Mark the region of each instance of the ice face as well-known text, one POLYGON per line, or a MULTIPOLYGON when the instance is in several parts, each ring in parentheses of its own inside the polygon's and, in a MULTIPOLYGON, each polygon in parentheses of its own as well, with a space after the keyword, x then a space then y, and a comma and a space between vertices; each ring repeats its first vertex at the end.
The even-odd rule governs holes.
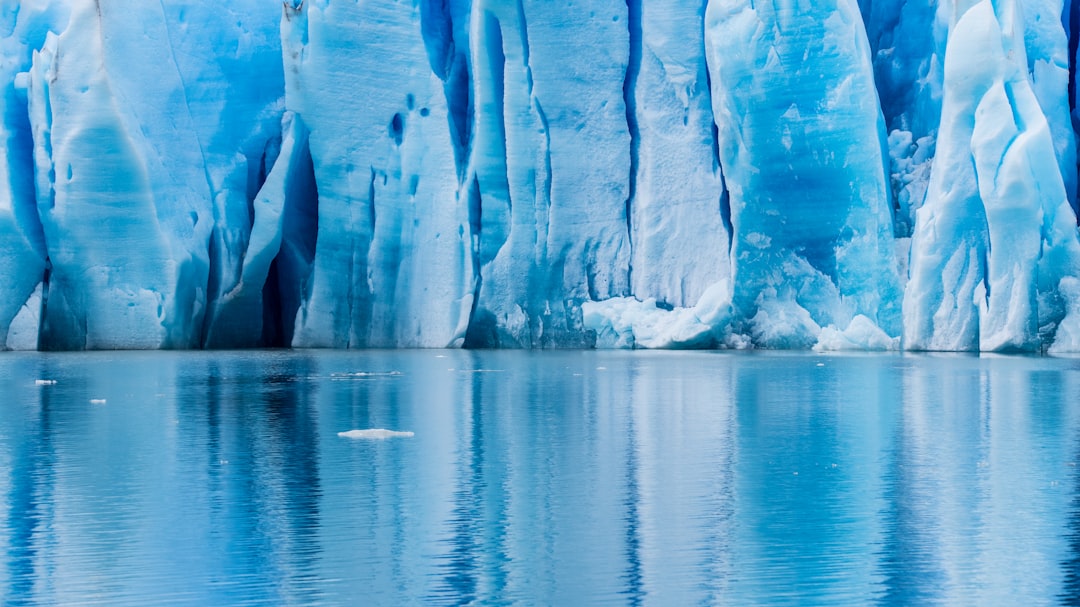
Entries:
POLYGON ((831 0, 809 3, 714 0, 680 4, 656 0, 502 1, 287 0, 283 2, 182 0, 135 4, 106 0, 0 0, 0 347, 26 349, 295 346, 302 347, 753 347, 839 349, 1080 350, 1080 244, 1076 224, 1075 48, 1080 9, 1062 0, 831 0))

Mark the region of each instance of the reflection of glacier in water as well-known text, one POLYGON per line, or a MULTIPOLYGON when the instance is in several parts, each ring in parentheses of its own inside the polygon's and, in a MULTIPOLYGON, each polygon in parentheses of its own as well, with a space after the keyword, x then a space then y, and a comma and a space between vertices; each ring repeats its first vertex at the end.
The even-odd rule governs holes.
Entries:
POLYGON ((715 353, 479 352, 115 353, 0 357, 0 383, 8 401, 0 414, 0 522, 0 585, 7 603, 144 605, 174 601, 185 604, 589 604, 1042 604, 1077 595, 1078 454, 1080 366, 1076 360, 1009 357, 715 353), (409 440, 347 440, 337 435, 345 429, 409 429, 409 440), (402 372, 394 381, 336 382, 332 375, 386 367, 402 372), (36 386, 34 377, 56 378, 56 385, 36 386), (500 373, 461 373, 455 370, 501 369, 500 373))

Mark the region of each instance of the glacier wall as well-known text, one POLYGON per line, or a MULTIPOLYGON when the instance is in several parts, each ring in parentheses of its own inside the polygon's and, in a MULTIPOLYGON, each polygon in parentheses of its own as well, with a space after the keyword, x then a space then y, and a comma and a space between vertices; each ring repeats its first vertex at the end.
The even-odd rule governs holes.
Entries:
POLYGON ((303 347, 688 347, 1033 351, 1080 352, 1080 237, 1077 230, 1076 54, 1080 35, 1080 3, 1069 0, 834 0, 760 3, 747 0, 412 0, 165 1, 134 4, 111 0, 0 0, 0 347, 11 349, 303 347))

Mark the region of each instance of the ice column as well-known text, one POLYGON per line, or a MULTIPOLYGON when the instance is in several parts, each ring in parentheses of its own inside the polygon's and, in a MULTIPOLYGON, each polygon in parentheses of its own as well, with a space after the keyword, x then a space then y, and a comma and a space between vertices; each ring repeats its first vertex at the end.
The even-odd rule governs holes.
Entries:
POLYGON ((581 303, 628 295, 630 252, 626 207, 629 191, 630 139, 623 96, 629 50, 626 2, 611 0, 586 0, 570 9, 558 3, 536 0, 513 2, 478 0, 473 3, 471 42, 476 121, 471 165, 479 195, 478 254, 481 270, 479 297, 469 336, 469 345, 513 347, 591 345, 581 321, 581 303))
POLYGON ((318 233, 314 263, 295 322, 295 347, 445 347, 463 342, 475 290, 468 199, 460 186, 445 86, 452 38, 428 52, 424 36, 452 35, 445 15, 429 6, 383 0, 286 2, 282 28, 288 109, 296 112, 311 130, 309 142, 319 196, 318 233))
POLYGON ((1080 251, 1075 225, 1055 151, 1053 132, 1031 83, 1025 51, 1021 8, 1016 2, 983 0, 956 12, 945 59, 943 110, 938 147, 925 206, 918 211, 911 258, 911 278, 905 297, 905 348, 937 350, 1038 350, 1065 315, 1067 303, 1058 290, 1062 277, 1077 275, 1080 251))
POLYGON ((45 0, 0 0, 0 348, 33 349, 37 347, 46 263, 45 240, 35 201, 32 134, 28 118, 26 90, 33 51, 41 47, 49 30, 62 28, 67 19, 68 5, 45 0))
POLYGON ((633 189, 629 204, 631 223, 633 296, 641 300, 655 298, 659 303, 681 308, 696 305, 707 288, 730 275, 727 203, 716 148, 704 43, 704 3, 674 3, 651 0, 630 3, 631 60, 625 85, 632 139, 631 176, 633 189))
POLYGON ((28 86, 29 108, 33 130, 37 202, 52 267, 41 339, 43 347, 60 349, 197 347, 207 274, 206 243, 211 223, 210 199, 199 146, 184 100, 184 87, 171 56, 161 5, 85 1, 73 4, 70 24, 61 36, 50 35, 43 49, 35 54, 28 86))
POLYGON ((892 337, 900 332, 899 289, 893 245, 893 229, 884 157, 884 126, 875 88, 869 47, 857 4, 852 0, 830 0, 812 3, 759 3, 748 0, 710 0, 705 19, 707 57, 712 78, 712 100, 719 137, 719 155, 729 190, 733 231, 734 306, 755 344, 767 347, 812 347, 822 327, 831 325, 842 331, 859 314, 892 337))

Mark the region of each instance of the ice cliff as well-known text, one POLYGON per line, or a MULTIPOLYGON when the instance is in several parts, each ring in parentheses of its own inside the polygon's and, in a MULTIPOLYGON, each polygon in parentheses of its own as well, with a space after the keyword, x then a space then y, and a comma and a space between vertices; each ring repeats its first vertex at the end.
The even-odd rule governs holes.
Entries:
POLYGON ((10 349, 301 347, 691 347, 1027 351, 1080 352, 1080 234, 1077 229, 1076 53, 1080 34, 1080 0, 824 0, 813 2, 606 0, 284 0, 119 2, 115 0, 0 0, 0 346, 10 349))

